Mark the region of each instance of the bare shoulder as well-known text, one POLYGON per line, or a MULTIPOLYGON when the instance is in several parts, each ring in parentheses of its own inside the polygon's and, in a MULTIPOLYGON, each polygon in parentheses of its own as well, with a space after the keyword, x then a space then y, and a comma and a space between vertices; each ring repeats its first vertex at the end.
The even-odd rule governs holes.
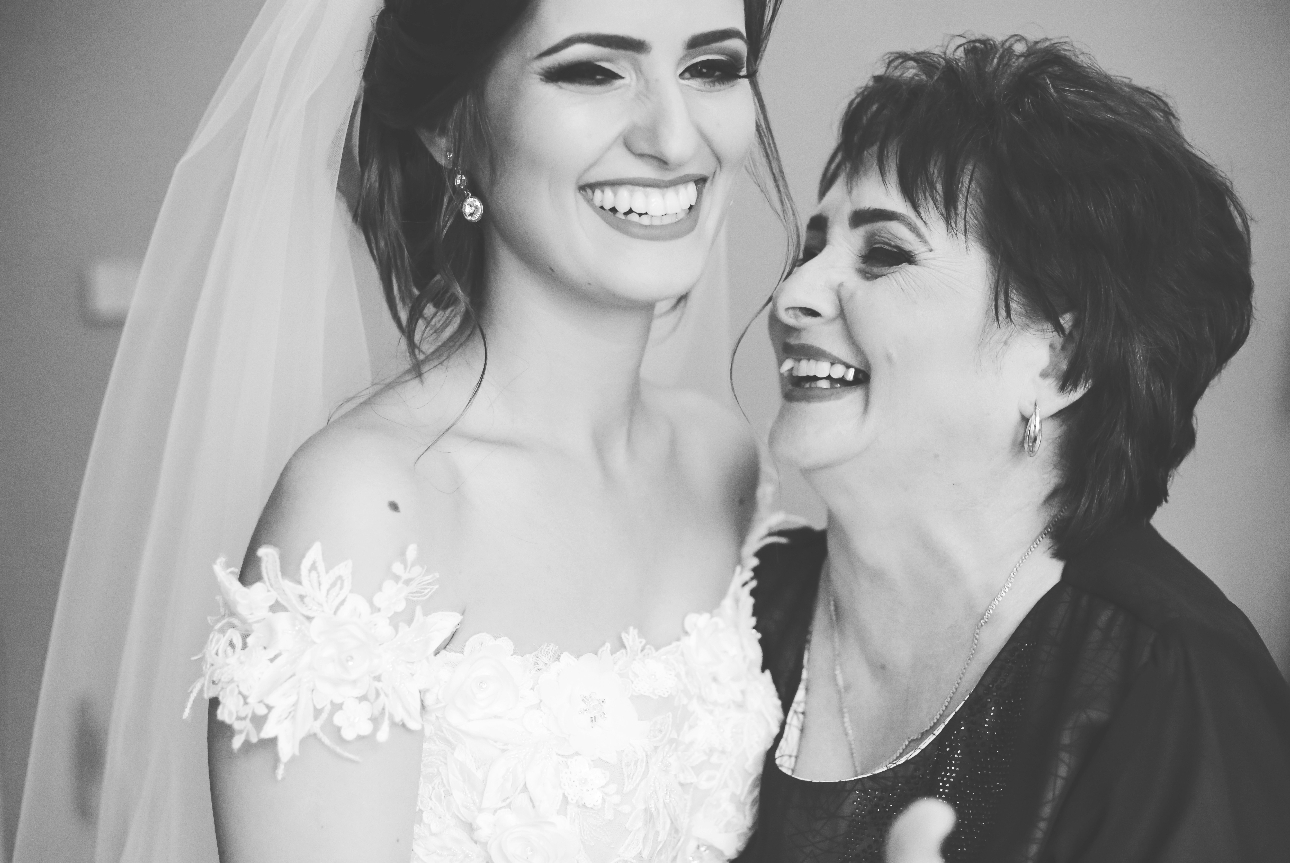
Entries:
POLYGON ((693 485, 710 490, 714 497, 713 504, 722 508, 734 506, 740 520, 745 523, 752 518, 760 472, 760 455, 754 434, 745 418, 735 410, 702 393, 679 389, 656 389, 648 394, 649 402, 669 418, 683 470, 694 480, 693 485))
POLYGON ((277 549, 287 572, 299 564, 314 545, 320 544, 323 561, 328 567, 347 560, 352 563, 354 591, 370 597, 389 576, 393 564, 404 559, 409 547, 434 541, 433 520, 416 469, 420 451, 405 429, 361 406, 316 433, 299 448, 286 465, 262 513, 244 559, 242 581, 253 582, 260 578, 257 552, 266 545, 277 549))

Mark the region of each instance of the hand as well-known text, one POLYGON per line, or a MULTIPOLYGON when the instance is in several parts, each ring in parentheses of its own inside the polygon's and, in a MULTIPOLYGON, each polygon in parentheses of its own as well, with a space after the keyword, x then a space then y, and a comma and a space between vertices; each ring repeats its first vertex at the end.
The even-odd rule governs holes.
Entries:
POLYGON ((923 798, 914 802, 899 816, 889 832, 886 853, 886 863, 943 863, 940 847, 954 826, 956 818, 953 808, 947 803, 935 798, 923 798))

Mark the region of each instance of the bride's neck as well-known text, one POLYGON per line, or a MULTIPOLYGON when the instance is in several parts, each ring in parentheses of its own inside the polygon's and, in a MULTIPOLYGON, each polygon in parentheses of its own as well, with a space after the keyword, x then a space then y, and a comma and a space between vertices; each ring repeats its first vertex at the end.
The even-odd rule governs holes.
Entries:
POLYGON ((466 352, 467 366, 477 375, 487 358, 485 377, 478 396, 499 423, 528 439, 546 439, 564 449, 593 451, 604 457, 626 446, 640 406, 640 369, 653 317, 653 307, 596 301, 588 293, 543 281, 516 267, 496 267, 489 270, 480 313, 482 336, 473 338, 466 352))

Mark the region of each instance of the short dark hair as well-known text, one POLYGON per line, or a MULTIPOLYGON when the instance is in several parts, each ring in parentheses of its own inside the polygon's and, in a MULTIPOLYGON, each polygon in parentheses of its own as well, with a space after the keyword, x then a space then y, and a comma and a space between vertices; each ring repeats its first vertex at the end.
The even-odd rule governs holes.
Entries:
POLYGON ((1066 510, 1054 532, 1057 554, 1064 558, 1117 524, 1146 522, 1166 499, 1172 473, 1195 445, 1194 408, 1211 381, 1245 341, 1253 317, 1249 219, 1226 177, 1184 139, 1176 113, 1161 94, 1109 74, 1068 42, 1010 37, 1003 39, 957 37, 940 50, 889 54, 882 72, 857 92, 844 114, 838 143, 823 173, 819 194, 875 164, 921 215, 932 209, 955 231, 968 232, 992 256, 996 318, 1051 325, 1068 340, 1063 389, 1087 385, 1087 392, 1062 413, 1061 477, 1049 500, 1066 510))
MULTIPOLYGON (((364 67, 354 217, 372 253, 390 312, 401 331, 414 369, 419 371, 453 354, 479 326, 475 313, 484 254, 481 229, 461 218, 461 201, 448 168, 435 162, 418 136, 418 130, 446 132, 453 151, 477 158, 487 150, 487 137, 480 111, 480 87, 506 38, 521 19, 533 0, 386 0, 374 23, 371 47, 364 67)), ((744 0, 749 76, 755 103, 759 164, 753 166, 756 180, 790 229, 790 245, 795 246, 796 219, 757 78, 764 51, 782 0, 744 0)))

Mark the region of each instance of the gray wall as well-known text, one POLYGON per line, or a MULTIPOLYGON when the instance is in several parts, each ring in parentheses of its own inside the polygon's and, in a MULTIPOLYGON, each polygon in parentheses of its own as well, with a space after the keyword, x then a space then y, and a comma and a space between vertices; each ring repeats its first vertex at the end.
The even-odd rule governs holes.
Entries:
MULTIPOLYGON (((0 398, 0 556, 5 588, 0 606, 0 797, 4 802, 5 860, 12 842, 45 651, 74 505, 119 332, 118 328, 87 325, 81 311, 81 281, 84 268, 97 257, 142 256, 171 171, 258 8, 258 0, 76 0, 5 0, 0 6, 0 398)), ((69 836, 88 834, 86 825, 68 824, 69 836)))
MULTIPOLYGON (((0 556, 6 574, 0 612, 0 792, 3 832, 11 842, 47 636, 76 495, 118 332, 84 323, 80 297, 82 270, 96 257, 141 256, 171 170, 258 6, 257 0, 82 0, 76 4, 28 0, 0 5, 0 506, 0 556)), ((765 75, 768 98, 795 192, 809 208, 816 173, 830 145, 837 113, 851 88, 869 74, 882 51, 933 45, 947 33, 973 30, 996 35, 1014 31, 1075 37, 1112 70, 1165 90, 1176 100, 1194 140, 1231 173, 1256 218, 1255 243, 1260 321, 1249 344, 1201 406, 1200 445, 1177 479, 1173 499, 1157 521, 1166 535, 1216 578, 1257 624, 1285 669, 1290 666, 1290 520, 1282 490, 1290 479, 1290 445, 1285 428, 1290 409, 1290 253, 1281 242, 1290 221, 1289 61, 1290 14, 1280 0, 1137 2, 1102 0, 871 3, 858 0, 788 0, 765 75)), ((732 262, 741 321, 773 286, 780 233, 762 204, 749 192, 732 215, 732 262)), ((768 424, 777 400, 761 322, 756 323, 741 353, 737 378, 743 403, 759 430, 768 424)), ((793 507, 819 517, 818 506, 798 480, 788 477, 785 497, 793 507)), ((68 832, 85 838, 88 827, 68 824, 68 832)))

